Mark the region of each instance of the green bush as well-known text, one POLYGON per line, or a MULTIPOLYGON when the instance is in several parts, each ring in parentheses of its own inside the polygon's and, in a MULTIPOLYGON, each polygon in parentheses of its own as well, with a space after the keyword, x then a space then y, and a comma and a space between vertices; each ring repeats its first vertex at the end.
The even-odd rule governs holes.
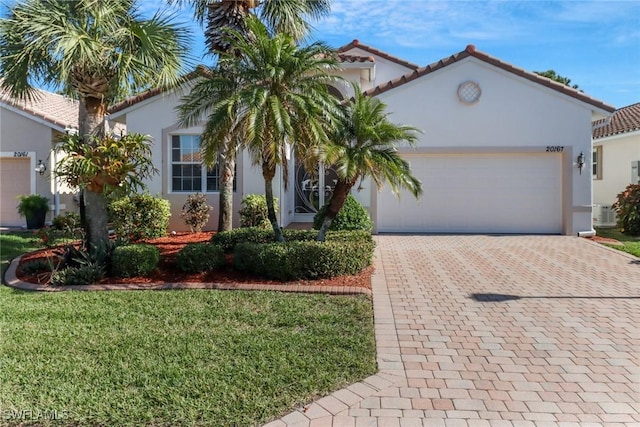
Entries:
POLYGON ((209 213, 212 208, 208 203, 206 195, 197 193, 188 196, 186 201, 182 208, 181 216, 185 222, 190 228, 192 232, 201 232, 203 227, 206 225, 209 220, 209 213))
POLYGON ((131 245, 119 246, 113 251, 111 273, 117 277, 126 277, 147 276, 156 269, 160 259, 160 252, 158 248, 152 245, 146 244, 135 244, 131 245))
POLYGON ((617 219, 617 226, 623 233, 635 236, 640 235, 640 184, 629 184, 624 191, 617 195, 617 200, 612 206, 616 213, 617 219))
MULTIPOLYGON (((254 227, 249 228, 240 228, 214 234, 212 237, 211 242, 221 247, 225 253, 230 253, 234 251, 235 246, 241 243, 274 243, 274 235, 273 230, 254 227)), ((326 241, 343 242, 359 242, 366 244, 373 241, 370 232, 362 231, 332 231, 327 234, 326 241)), ((305 230, 283 229, 283 235, 286 241, 315 241, 318 234, 318 230, 305 230)))
POLYGON ((53 218, 52 223, 52 227, 58 230, 67 232, 68 231, 72 231, 80 227, 80 217, 78 213, 72 212, 68 212, 63 215, 59 215, 53 218))
POLYGON ((210 243, 194 243, 186 245, 177 255, 176 262, 179 269, 184 272, 191 273, 196 273, 215 270, 225 265, 225 256, 224 251, 220 247, 210 243))
POLYGON ((48 260, 42 259, 37 259, 30 261, 26 262, 20 266, 21 273, 28 275, 37 274, 45 272, 50 272, 52 266, 48 260))
POLYGON ((145 239, 162 237, 166 235, 170 215, 170 205, 168 201, 158 197, 154 197, 148 194, 138 194, 129 196, 111 202, 109 206, 109 214, 115 231, 118 236, 123 239, 134 241, 145 239))
MULTIPOLYGON (((271 224, 268 219, 268 214, 266 198, 264 195, 249 194, 245 196, 242 201, 242 209, 239 211, 241 227, 255 227, 270 228, 271 224)), ((274 207, 277 213, 278 200, 274 197, 274 207)))
POLYGON ((99 281, 104 277, 106 272, 104 266, 102 265, 92 263, 90 264, 85 264, 75 267, 69 267, 52 273, 50 283, 54 286, 91 285, 99 281))
POLYGON ((372 263, 375 244, 372 240, 367 245, 360 242, 327 242, 305 241, 293 241, 284 243, 269 243, 265 244, 245 243, 238 244, 234 251, 234 265, 236 269, 270 279, 284 281, 328 278, 343 275, 357 274, 372 263))
MULTIPOLYGON (((342 208, 332 222, 330 230, 357 230, 372 231, 373 223, 366 209, 358 202, 356 198, 349 194, 342 208)), ((313 228, 319 230, 322 225, 328 205, 326 204, 314 215, 313 228)))

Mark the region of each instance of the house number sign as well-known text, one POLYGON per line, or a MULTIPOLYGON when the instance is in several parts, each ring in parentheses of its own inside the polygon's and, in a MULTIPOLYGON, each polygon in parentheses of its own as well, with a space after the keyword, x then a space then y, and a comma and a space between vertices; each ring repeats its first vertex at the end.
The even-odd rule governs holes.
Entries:
POLYGON ((563 146, 546 146, 546 152, 563 152, 565 147, 563 146))
POLYGON ((23 151, 21 152, 14 152, 13 158, 21 158, 28 157, 28 152, 23 151))

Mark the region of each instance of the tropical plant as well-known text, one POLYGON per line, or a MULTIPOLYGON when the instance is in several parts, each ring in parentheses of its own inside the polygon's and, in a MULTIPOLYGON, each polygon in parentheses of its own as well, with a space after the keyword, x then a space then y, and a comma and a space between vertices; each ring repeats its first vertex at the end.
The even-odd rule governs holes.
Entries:
MULTIPOLYGON (((289 0, 285 1, 271 0, 173 0, 178 3, 188 2, 193 5, 197 21, 201 23, 206 19, 205 35, 209 51, 213 55, 220 53, 232 53, 233 48, 229 36, 229 28, 247 39, 252 38, 245 21, 253 14, 275 31, 287 33, 296 39, 302 38, 311 30, 306 18, 317 19, 329 13, 329 0, 289 0)), ((227 231, 232 229, 233 183, 235 174, 236 148, 243 143, 237 139, 242 135, 227 134, 223 139, 205 141, 205 164, 211 168, 218 159, 218 152, 223 154, 220 158, 220 171, 219 216, 218 231, 227 231)), ((190 126, 197 124, 203 115, 213 109, 218 99, 225 97, 225 90, 233 90, 234 86, 211 86, 217 88, 215 92, 194 90, 184 100, 184 104, 179 108, 181 125, 190 126)))
POLYGON ((108 207, 109 211, 109 217, 116 235, 124 241, 135 241, 145 239, 158 238, 166 235, 171 214, 170 209, 170 202, 158 196, 154 197, 147 193, 127 196, 111 201, 108 207))
POLYGON ((617 200, 612 206, 616 213, 618 228, 624 233, 633 236, 640 236, 640 184, 629 184, 622 192, 617 195, 617 200))
POLYGON ((411 126, 394 124, 389 119, 385 104, 377 98, 365 96, 358 85, 353 84, 355 96, 346 104, 343 122, 328 144, 322 145, 322 156, 325 164, 331 164, 337 173, 338 179, 325 213, 324 219, 318 235, 318 240, 323 241, 334 219, 344 204, 351 190, 359 180, 370 177, 379 189, 387 182, 394 193, 399 194, 400 188, 407 188, 417 199, 422 192, 422 184, 411 172, 409 163, 401 156, 397 149, 397 144, 403 141, 411 145, 415 143, 417 129, 411 126))
POLYGON ((134 133, 117 136, 113 134, 108 134, 100 137, 92 135, 82 139, 77 135, 65 135, 60 138, 60 143, 55 148, 61 159, 56 166, 55 174, 70 186, 88 190, 103 195, 109 195, 113 193, 117 195, 128 194, 145 187, 144 180, 158 173, 151 160, 151 142, 148 136, 134 133))
MULTIPOLYGON (((96 147, 105 132, 105 118, 108 104, 123 95, 145 89, 151 86, 168 87, 177 83, 183 71, 183 64, 189 39, 186 30, 172 24, 170 16, 159 12, 149 19, 141 19, 135 0, 27 0, 11 5, 6 18, 0 19, 0 88, 7 90, 14 97, 28 99, 34 96, 33 81, 61 90, 79 100, 79 138, 85 145, 96 147)), ((88 248, 108 240, 106 197, 99 189, 104 188, 97 182, 97 186, 82 192, 81 213, 88 248)))
POLYGON ((338 67, 333 51, 324 44, 317 42, 305 47, 296 46, 294 39, 286 34, 271 34, 265 26, 256 19, 249 17, 246 23, 253 36, 251 41, 245 40, 242 34, 229 30, 237 55, 221 55, 218 65, 225 72, 215 72, 216 80, 204 79, 198 85, 219 85, 217 78, 228 79, 228 87, 235 86, 224 98, 218 100, 209 116, 203 136, 204 144, 209 145, 223 140, 227 134, 242 135, 243 146, 249 149, 253 163, 261 166, 264 180, 269 219, 278 242, 284 240, 275 214, 273 184, 277 166, 281 166, 285 185, 288 181, 287 157, 291 146, 308 165, 310 169, 317 164, 317 148, 328 139, 328 133, 336 123, 340 110, 335 97, 329 93, 327 84, 340 78, 330 73, 338 67))
POLYGON ((41 211, 48 212, 50 208, 49 205, 49 199, 43 196, 36 194, 30 195, 22 195, 18 196, 19 202, 17 207, 18 213, 22 216, 27 217, 35 214, 41 211))

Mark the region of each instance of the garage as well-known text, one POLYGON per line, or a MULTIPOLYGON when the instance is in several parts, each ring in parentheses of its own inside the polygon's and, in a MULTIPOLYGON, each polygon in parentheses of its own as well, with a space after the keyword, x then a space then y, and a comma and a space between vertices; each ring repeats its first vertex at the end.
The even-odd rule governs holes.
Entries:
POLYGON ((17 209, 18 201, 17 196, 24 194, 30 194, 30 179, 31 175, 30 162, 30 158, 0 158, 0 194, 2 194, 2 203, 0 203, 0 224, 6 226, 21 226, 26 224, 25 219, 19 216, 17 209))
POLYGON ((513 233, 562 234, 562 155, 553 153, 485 153, 439 154, 412 154, 404 156, 410 161, 412 172, 422 181, 424 192, 419 202, 407 191, 402 191, 399 200, 387 187, 377 195, 377 232, 481 233, 513 233))

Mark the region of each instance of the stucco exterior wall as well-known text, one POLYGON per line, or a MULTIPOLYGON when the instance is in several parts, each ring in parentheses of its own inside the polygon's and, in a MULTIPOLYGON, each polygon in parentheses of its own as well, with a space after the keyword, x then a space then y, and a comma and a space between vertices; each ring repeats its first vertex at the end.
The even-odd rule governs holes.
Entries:
POLYGON ((624 188, 631 183, 632 176, 631 165, 632 161, 640 161, 640 132, 634 132, 595 140, 593 142, 594 147, 602 147, 602 179, 593 179, 593 202, 596 204, 609 205, 615 202, 617 194, 623 191, 624 188))
POLYGON ((422 130, 417 146, 416 152, 461 152, 480 149, 514 151, 522 150, 543 152, 549 147, 562 147, 563 163, 563 181, 557 184, 563 187, 565 233, 570 234, 591 230, 591 173, 586 169, 581 173, 575 166, 576 158, 583 151, 587 157, 591 149, 591 108, 577 101, 470 57, 377 96, 388 105, 391 121, 415 126, 422 130), (467 106, 459 100, 457 93, 459 85, 467 81, 477 82, 481 90, 479 102, 467 106))
MULTIPOLYGON (((29 184, 24 186, 28 189, 27 193, 38 194, 49 198, 51 203, 51 210, 46 218, 48 222, 54 217, 54 187, 52 171, 54 167, 53 156, 51 152, 52 144, 56 141, 56 137, 59 133, 42 121, 30 118, 4 107, 0 107, 0 150, 2 157, 24 157, 29 158, 29 184), (47 168, 46 172, 42 176, 34 170, 40 159, 47 168)), ((71 211, 77 211, 77 207, 73 200, 73 194, 60 194, 60 212, 71 211)), ((1 197, 0 203, 13 205, 17 207, 18 201, 12 198, 1 197)), ((23 218, 17 222, 13 221, 7 222, 0 220, 4 225, 17 226, 27 225, 23 218)))

